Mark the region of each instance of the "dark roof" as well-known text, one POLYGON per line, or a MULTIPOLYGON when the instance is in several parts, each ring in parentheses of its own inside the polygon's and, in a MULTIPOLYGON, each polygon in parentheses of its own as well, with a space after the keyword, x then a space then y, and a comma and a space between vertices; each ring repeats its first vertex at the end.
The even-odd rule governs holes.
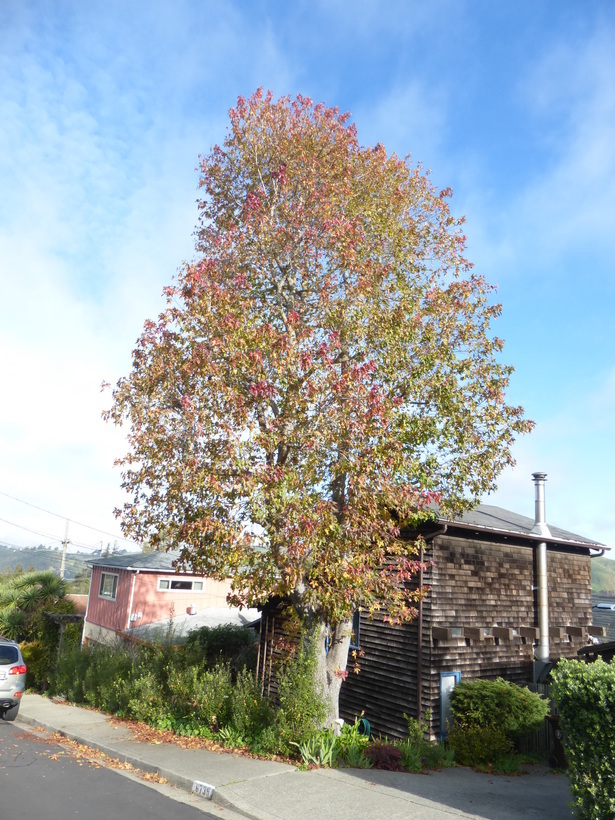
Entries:
POLYGON ((175 552, 166 552, 157 551, 148 553, 132 553, 126 554, 105 556, 91 560, 87 562, 93 566, 97 566, 120 569, 133 570, 160 572, 174 572, 175 568, 173 562, 179 557, 179 553, 175 552))
MULTIPOLYGON (((453 527, 480 532, 486 535, 492 534, 502 536, 521 536, 525 539, 588 549, 602 549, 606 547, 599 542, 570 532, 549 524, 550 538, 532 533, 535 522, 530 518, 493 505, 480 504, 475 508, 454 519, 439 517, 441 523, 453 527)), ((179 552, 155 552, 146 553, 133 553, 105 556, 88 561, 90 565, 121 569, 160 572, 174 572, 175 568, 173 562, 179 558, 179 552)))
POLYGON ((606 640, 615 642, 615 610, 598 608, 597 604, 608 604, 615 607, 615 596, 602 595, 598 594, 592 594, 592 623, 597 626, 601 626, 605 628, 606 640))
POLYGON ((615 642, 611 641, 594 645, 585 646, 578 650, 577 654, 580 656, 584 656, 592 662, 600 657, 607 662, 611 662, 615 656, 615 642))
POLYGON ((534 519, 509 511, 494 505, 481 504, 472 510, 465 512, 457 519, 440 518, 441 522, 453 526, 506 535, 521 535, 532 540, 598 549, 604 548, 603 544, 588 538, 570 532, 549 524, 550 537, 531 533, 535 523, 534 519))

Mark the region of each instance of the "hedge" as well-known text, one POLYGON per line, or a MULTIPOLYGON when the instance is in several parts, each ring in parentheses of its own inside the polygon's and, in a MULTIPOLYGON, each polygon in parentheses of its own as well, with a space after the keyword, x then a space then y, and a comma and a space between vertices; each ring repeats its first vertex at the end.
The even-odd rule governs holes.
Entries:
POLYGON ((564 739, 564 745, 569 766, 570 786, 578 816, 587 820, 604 820, 615 817, 615 665, 600 660, 590 664, 575 660, 562 660, 552 674, 551 693, 559 712, 564 739))

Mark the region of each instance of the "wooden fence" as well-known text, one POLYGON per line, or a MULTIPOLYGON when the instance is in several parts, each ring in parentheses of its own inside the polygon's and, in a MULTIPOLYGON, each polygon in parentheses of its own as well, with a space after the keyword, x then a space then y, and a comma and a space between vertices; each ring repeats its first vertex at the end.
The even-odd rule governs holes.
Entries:
MULTIPOLYGON (((518 744, 518 748, 521 753, 529 753, 538 752, 548 758, 552 757, 554 750, 554 739, 552 727, 547 719, 545 719, 540 729, 519 739, 518 744)), ((548 698, 550 706, 549 715, 557 715, 558 712, 550 693, 550 688, 549 684, 531 683, 526 686, 531 691, 540 694, 548 698)))

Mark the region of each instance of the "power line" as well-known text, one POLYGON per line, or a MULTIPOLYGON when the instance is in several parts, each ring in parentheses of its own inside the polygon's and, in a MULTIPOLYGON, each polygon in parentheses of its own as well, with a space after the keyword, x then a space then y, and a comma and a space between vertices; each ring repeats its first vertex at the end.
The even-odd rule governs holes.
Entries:
MULTIPOLYGON (((0 521, 32 533, 42 537, 63 543, 63 539, 40 531, 29 528, 0 517, 0 521)), ((102 547, 84 543, 77 541, 69 540, 68 542, 71 546, 80 548, 82 550, 93 552, 100 552, 102 547)), ((4 544, 6 545, 18 549, 24 548, 16 545, 4 544)))
MULTIPOLYGON (((37 553, 40 547, 25 546, 16 544, 9 542, 4 539, 0 539, 0 547, 16 550, 20 552, 37 553)), ((61 560, 60 548, 48 546, 42 550, 50 561, 56 559, 61 560)), ((80 551, 76 553, 68 553, 68 558, 74 558, 82 554, 81 550, 85 550, 95 552, 100 552, 101 547, 92 547, 85 545, 75 544, 74 542, 70 542, 72 546, 76 546, 80 547, 80 551)))
POLYGON ((53 540, 62 542, 62 538, 59 538, 55 536, 32 529, 0 517, 0 521, 27 531, 40 536, 53 540))
MULTIPOLYGON (((134 540, 123 537, 80 522, 74 520, 31 503, 18 498, 0 490, 0 495, 2 495, 18 502, 39 510, 56 517, 68 520, 72 523, 78 526, 84 527, 111 537, 117 540, 121 540, 133 544, 138 544, 134 540)), ((63 539, 55 539, 60 541, 63 539)))

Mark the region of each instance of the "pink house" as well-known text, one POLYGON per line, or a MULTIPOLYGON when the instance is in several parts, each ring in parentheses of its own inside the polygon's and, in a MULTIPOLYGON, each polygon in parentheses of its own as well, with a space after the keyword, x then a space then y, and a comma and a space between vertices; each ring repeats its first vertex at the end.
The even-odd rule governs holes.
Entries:
MULTIPOLYGON (((91 561, 92 576, 83 633, 83 642, 110 644, 117 642, 118 638, 146 625, 156 623, 184 624, 189 616, 194 616, 205 611, 221 613, 219 621, 234 622, 236 611, 227 605, 226 597, 230 589, 230 581, 221 582, 193 574, 176 572, 173 563, 178 555, 171 553, 153 552, 140 554, 111 555, 91 561)), ((191 624, 198 626, 199 618, 190 618, 191 624)))

